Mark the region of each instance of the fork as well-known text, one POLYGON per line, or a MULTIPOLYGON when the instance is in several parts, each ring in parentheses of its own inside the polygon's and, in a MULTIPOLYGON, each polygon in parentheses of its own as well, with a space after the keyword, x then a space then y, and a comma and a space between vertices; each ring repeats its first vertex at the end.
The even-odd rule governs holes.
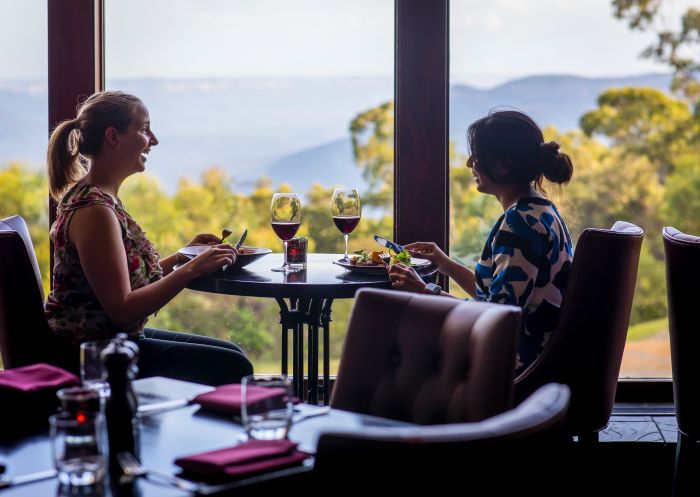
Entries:
POLYGON ((134 455, 128 452, 122 452, 117 454, 117 459, 122 470, 126 476, 133 478, 143 476, 147 478, 161 481, 167 483, 187 492, 197 493, 202 487, 201 485, 178 477, 173 475, 144 468, 134 455))
POLYGON ((232 230, 228 228, 224 228, 222 231, 222 235, 219 243, 223 243, 224 240, 234 232, 232 230))
POLYGON ((391 255, 389 254, 380 253, 379 256, 380 260, 383 262, 384 266, 388 267, 390 266, 389 262, 391 261, 391 255))

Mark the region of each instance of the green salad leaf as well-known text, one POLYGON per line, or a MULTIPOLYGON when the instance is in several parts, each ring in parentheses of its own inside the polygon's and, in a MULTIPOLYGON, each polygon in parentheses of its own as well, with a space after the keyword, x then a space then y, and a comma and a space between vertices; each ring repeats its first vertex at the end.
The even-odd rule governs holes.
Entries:
POLYGON ((408 265, 412 264, 411 263, 411 258, 410 253, 406 250, 404 250, 399 253, 396 253, 392 251, 392 261, 395 263, 402 263, 408 265))
POLYGON ((351 261, 354 263, 365 263, 370 262, 370 259, 369 254, 366 250, 362 249, 354 252, 355 256, 351 257, 351 261))

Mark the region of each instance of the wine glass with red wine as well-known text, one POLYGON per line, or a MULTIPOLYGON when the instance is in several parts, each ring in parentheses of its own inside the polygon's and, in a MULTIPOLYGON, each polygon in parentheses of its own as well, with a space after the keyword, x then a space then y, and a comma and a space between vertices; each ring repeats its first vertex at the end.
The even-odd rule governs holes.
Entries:
POLYGON ((301 222, 301 205, 299 197, 294 193, 274 193, 271 204, 271 224, 272 228, 276 234, 284 243, 284 263, 282 267, 272 269, 272 271, 287 272, 294 271, 288 266, 287 253, 287 245, 289 240, 293 238, 300 226, 301 222))
POLYGON ((344 189, 338 188, 334 190, 331 203, 331 212, 335 225, 343 234, 345 242, 345 250, 344 259, 348 261, 348 241, 349 235, 356 227, 360 221, 361 211, 360 195, 357 189, 344 189))

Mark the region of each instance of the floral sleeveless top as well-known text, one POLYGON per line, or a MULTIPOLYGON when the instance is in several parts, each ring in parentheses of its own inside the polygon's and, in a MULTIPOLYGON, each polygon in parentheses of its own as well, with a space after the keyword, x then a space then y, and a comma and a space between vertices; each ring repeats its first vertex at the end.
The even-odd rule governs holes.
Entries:
POLYGON ((118 326, 112 322, 105 312, 89 284, 81 265, 77 250, 68 237, 68 228, 74 212, 81 208, 94 205, 105 205, 113 210, 120 223, 132 290, 138 289, 162 278, 163 273, 159 262, 160 256, 141 228, 127 212, 119 199, 115 199, 97 187, 79 184, 66 193, 58 205, 56 219, 50 230, 50 236, 54 246, 53 289, 47 297, 45 311, 48 322, 57 335, 69 341, 75 346, 84 341, 91 340, 105 340, 120 332, 125 332, 134 338, 140 335, 147 321, 147 317, 127 326, 118 326))

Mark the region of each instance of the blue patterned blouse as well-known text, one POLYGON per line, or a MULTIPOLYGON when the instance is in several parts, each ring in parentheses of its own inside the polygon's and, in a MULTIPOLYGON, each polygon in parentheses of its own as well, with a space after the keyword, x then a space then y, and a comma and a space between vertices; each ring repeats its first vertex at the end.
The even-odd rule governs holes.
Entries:
POLYGON ((476 300, 520 306, 523 310, 523 327, 519 341, 516 363, 516 374, 520 373, 531 364, 542 351, 545 343, 556 327, 573 257, 573 246, 567 226, 551 201, 540 197, 524 197, 505 211, 495 224, 485 244, 480 260, 475 267, 476 285, 476 300))

